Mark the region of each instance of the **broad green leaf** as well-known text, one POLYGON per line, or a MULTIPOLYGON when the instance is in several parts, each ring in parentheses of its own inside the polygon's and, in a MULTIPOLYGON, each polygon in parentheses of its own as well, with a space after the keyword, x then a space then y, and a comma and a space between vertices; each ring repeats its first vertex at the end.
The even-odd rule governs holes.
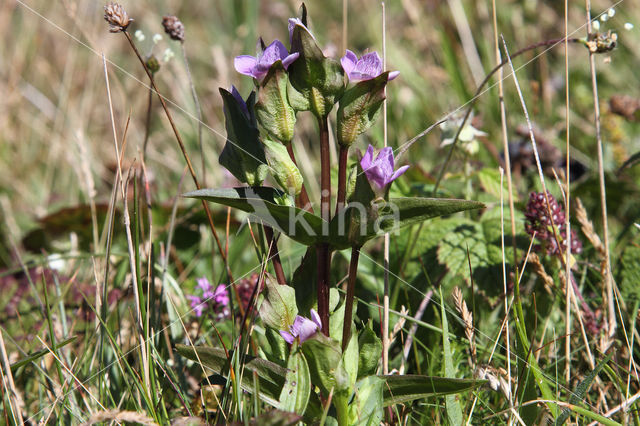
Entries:
POLYGON ((268 135, 285 144, 290 142, 293 137, 296 118, 294 109, 290 105, 287 95, 287 88, 289 81, 286 70, 284 68, 281 61, 277 60, 270 68, 261 85, 258 95, 258 99, 255 105, 255 111, 257 120, 268 135))
POLYGON ((288 68, 289 77, 292 85, 309 103, 309 110, 318 118, 327 116, 344 91, 344 72, 341 65, 336 59, 326 58, 316 43, 315 39, 304 26, 296 25, 293 31, 291 53, 299 52, 299 57, 288 68))
POLYGON ((306 245, 312 245, 327 238, 322 238, 323 225, 327 227, 326 222, 313 214, 292 206, 277 204, 276 199, 282 197, 283 193, 273 188, 265 187, 257 187, 249 188, 243 187, 241 188, 215 189, 203 189, 187 193, 182 196, 193 198, 202 199, 228 206, 247 212, 296 241, 306 245))
POLYGON ((384 380, 377 376, 368 376, 358 381, 355 386, 354 400, 349 406, 349 410, 350 424, 365 426, 376 426, 381 423, 383 416, 383 389, 385 384, 384 380))
POLYGON ((264 139, 263 142, 266 156, 270 169, 272 175, 283 190, 292 195, 299 195, 303 185, 303 178, 298 168, 289 155, 286 147, 282 143, 264 139))
POLYGON ((314 307, 314 303, 317 304, 317 258, 315 246, 309 246, 301 262, 297 269, 295 270, 291 281, 291 285, 295 290, 297 307, 299 307, 300 312, 308 312, 314 307))
POLYGON ((379 114, 381 105, 386 97, 384 89, 388 81, 389 72, 385 72, 373 79, 362 81, 345 91, 339 102, 339 107, 337 113, 337 138, 340 145, 345 146, 350 146, 355 140, 357 136, 363 133, 373 125, 379 114))
POLYGON ((353 334, 342 356, 341 362, 347 374, 348 378, 348 382, 347 389, 353 389, 354 386, 357 380, 357 376, 359 365, 359 347, 358 342, 357 335, 353 334))
POLYGON ((382 343, 373 330, 371 320, 368 325, 364 327, 359 336, 359 349, 358 378, 360 378, 375 374, 381 359, 382 347, 382 343))
POLYGON ((423 398, 453 394, 473 389, 486 383, 486 380, 464 379, 460 379, 439 377, 418 375, 388 375, 386 376, 378 376, 386 381, 384 388, 383 405, 387 406, 423 398))
POLYGON ((388 201, 380 199, 375 200, 369 205, 363 205, 359 203, 351 202, 337 215, 332 220, 330 226, 331 237, 329 242, 337 249, 346 248, 352 245, 361 245, 372 238, 383 235, 388 232, 394 232, 404 227, 413 225, 438 216, 448 215, 462 211, 483 208, 484 204, 478 202, 455 199, 444 199, 412 197, 408 198, 393 198, 388 201))
MULTIPOLYGON (((455 378, 456 370, 454 367, 449 338, 448 322, 445 309, 445 303, 442 294, 442 290, 440 287, 440 301, 442 328, 442 332, 444 359, 444 372, 446 377, 451 378, 455 378)), ((447 416, 450 424, 455 425, 461 425, 463 421, 463 416, 461 407, 457 397, 457 395, 451 394, 445 397, 447 416)))
POLYGON ((319 386, 325 396, 333 389, 337 391, 344 389, 348 383, 348 377, 341 361, 342 355, 341 349, 339 343, 321 333, 316 333, 315 336, 305 341, 302 345, 302 350, 308 363, 312 381, 317 386, 319 386))
POLYGON ((309 400, 311 389, 311 384, 309 368, 305 358, 301 351, 295 347, 289 357, 287 365, 288 370, 285 378, 285 382, 281 392, 279 401, 280 403, 279 409, 300 414, 304 414, 309 400))
MULTIPOLYGON (((228 170, 240 181, 251 186, 260 186, 267 174, 268 168, 263 148, 259 138, 259 133, 257 128, 246 115, 232 94, 225 89, 219 88, 222 96, 224 105, 225 123, 227 134, 227 140, 219 158, 219 163, 228 170)), ((248 106, 251 104, 252 96, 248 106)))
MULTIPOLYGON (((500 181, 500 175, 499 170, 487 167, 480 170, 476 173, 480 183, 485 192, 491 195, 496 199, 499 200, 501 196, 500 181)), ((508 198, 508 188, 506 179, 503 179, 502 186, 502 194, 505 200, 508 198)), ((516 191, 514 191, 514 201, 518 202, 518 196, 516 191)))
POLYGON ((287 330, 293 324, 298 311, 295 301, 295 290, 289 286, 283 285, 279 285, 270 275, 266 275, 265 284, 264 299, 260 305, 259 310, 260 317, 266 325, 276 330, 287 330))
MULTIPOLYGON (((569 399, 569 404, 575 405, 581 402, 584 398, 592 382, 603 368, 610 360, 614 351, 610 351, 608 355, 598 363, 598 365, 590 372, 584 378, 578 385, 575 391, 571 395, 569 399)), ((561 413, 556 420, 556 426, 564 425, 570 414, 571 408, 567 406, 561 413)))

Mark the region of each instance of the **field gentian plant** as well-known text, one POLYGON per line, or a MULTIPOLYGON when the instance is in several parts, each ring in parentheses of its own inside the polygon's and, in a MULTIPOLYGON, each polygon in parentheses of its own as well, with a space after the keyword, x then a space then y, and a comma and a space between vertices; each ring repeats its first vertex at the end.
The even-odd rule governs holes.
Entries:
MULTIPOLYGON (((317 398, 310 396, 315 386, 325 399, 332 392, 336 419, 340 425, 353 424, 366 417, 376 424, 382 419, 382 398, 387 379, 376 374, 382 343, 369 326, 353 331, 354 296, 360 249, 366 242, 387 232, 437 216, 480 207, 480 203, 412 197, 389 198, 391 184, 408 170, 408 164, 397 168, 392 148, 384 148, 376 155, 371 144, 360 161, 350 160, 350 148, 376 121, 385 98, 385 88, 399 73, 384 71, 380 57, 375 51, 358 58, 350 49, 342 60, 325 57, 316 37, 309 31, 305 6, 300 17, 289 19, 290 51, 277 40, 254 56, 236 56, 235 67, 239 73, 253 78, 257 89, 245 99, 233 86, 231 92, 221 88, 228 139, 219 160, 246 187, 198 190, 185 195, 243 210, 264 224, 268 255, 276 277, 266 273, 264 291, 258 295, 259 315, 266 327, 272 350, 263 349, 268 361, 287 366, 289 371, 281 395, 272 395, 279 408, 298 413, 313 423, 317 398), (309 199, 302 176, 298 169, 291 142, 295 135, 297 115, 309 111, 318 122, 320 201, 314 205, 309 199), (275 231, 309 247, 292 280, 287 280, 279 261, 275 231), (330 281, 332 252, 351 248, 346 296, 342 300, 330 281), (329 155, 329 115, 336 108, 336 136, 340 149, 337 186, 332 185, 329 155), (331 193, 337 190, 335 213, 331 214, 331 193), (354 396, 353 389, 370 396, 367 401, 354 396), (346 177, 350 169, 354 178, 349 190, 346 177), (315 275, 311 283, 316 291, 309 292, 309 275, 315 275), (289 343, 288 353, 275 348, 289 343), (278 188, 263 185, 270 178, 278 188), (287 383, 297 383, 295 387, 287 388, 287 383), (310 313, 311 319, 299 313, 310 313)), ((185 356, 194 357, 193 351, 182 349, 185 356)))

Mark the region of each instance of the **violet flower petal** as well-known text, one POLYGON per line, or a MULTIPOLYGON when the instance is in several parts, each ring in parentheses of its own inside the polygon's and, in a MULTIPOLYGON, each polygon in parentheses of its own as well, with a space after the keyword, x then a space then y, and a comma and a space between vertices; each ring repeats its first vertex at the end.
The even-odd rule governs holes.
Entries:
POLYGON ((389 183, 393 181, 399 177, 407 171, 409 167, 409 165, 406 165, 401 167, 397 170, 395 172, 392 176, 389 181, 389 183))
POLYGON ((391 72, 390 72, 388 77, 388 81, 392 81, 393 80, 400 75, 400 72, 398 71, 393 71, 391 72))
POLYGON ((257 64, 257 58, 247 55, 239 55, 234 60, 234 66, 237 71, 242 74, 250 76, 255 77, 254 70, 257 64))
POLYGON ((291 332, 299 338, 300 343, 302 343, 315 334, 318 330, 318 326, 315 322, 301 316, 297 316, 291 328, 291 332))
POLYGON ((319 316, 317 312, 313 309, 310 310, 311 316, 311 318, 314 323, 317 324, 319 330, 320 329, 321 331, 322 327, 321 319, 319 316))
POLYGON ((349 76, 353 71, 356 65, 358 60, 357 57, 354 52, 351 51, 347 49, 345 54, 341 59, 341 64, 345 72, 349 76))
POLYGON ((295 53, 293 53, 287 56, 282 60, 283 66, 286 69, 288 69, 289 65, 295 61, 299 56, 299 53, 297 52, 295 53))
POLYGON ((281 329, 280 334, 283 338, 288 344, 292 344, 294 342, 295 338, 293 335, 286 331, 282 331, 281 329))
POLYGON ((358 61, 354 70, 355 73, 359 74, 362 80, 366 80, 374 78, 378 76, 382 71, 382 61, 380 57, 377 52, 372 52, 364 55, 358 61))

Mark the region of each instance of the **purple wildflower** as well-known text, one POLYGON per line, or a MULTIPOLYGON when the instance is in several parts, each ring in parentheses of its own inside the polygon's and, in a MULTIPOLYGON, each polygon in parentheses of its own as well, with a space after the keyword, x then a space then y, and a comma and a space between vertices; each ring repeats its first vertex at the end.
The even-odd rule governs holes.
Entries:
POLYGON ((297 338, 301 344, 314 335, 317 331, 321 329, 321 319, 315 310, 311 309, 310 314, 311 312, 312 321, 306 318, 298 315, 296 317, 293 324, 289 327, 289 331, 280 331, 281 335, 287 343, 292 344, 297 338))
POLYGON ((374 161, 374 147, 370 145, 362 158, 360 164, 369 182, 371 183, 374 190, 381 190, 400 176, 405 173, 409 166, 403 166, 394 172, 394 157, 392 148, 386 147, 381 149, 374 161))
MULTIPOLYGON (((382 61, 377 52, 366 53, 359 60, 355 53, 347 49, 345 54, 341 59, 341 63, 344 70, 348 74, 349 81, 353 82, 369 80, 379 76, 383 71, 383 66, 382 61)), ((389 73, 388 81, 395 79, 399 75, 399 71, 393 71, 389 73)))
POLYGON ((260 81, 265 77, 270 67, 277 61, 281 60, 285 69, 298 58, 299 53, 289 54, 285 46, 280 41, 276 39, 265 49, 255 57, 244 55, 237 56, 234 61, 235 68, 239 73, 250 76, 260 81))
MULTIPOLYGON (((551 214, 550 218, 544 193, 531 192, 526 208, 525 217, 527 221, 525 225, 526 232, 530 235, 534 235, 542 244, 534 247, 537 250, 544 248, 548 255, 554 255, 566 250, 566 242, 567 238, 565 222, 566 217, 563 209, 552 195, 548 193, 549 203, 551 214), (561 247, 559 249, 552 227, 556 228, 561 247)), ((575 230, 571 229, 571 252, 576 254, 582 252, 582 244, 575 230)))
POLYGON ((234 98, 237 102, 240 108, 247 118, 249 120, 250 116, 247 105, 245 101, 237 89, 233 84, 231 88, 231 93, 234 98))
POLYGON ((219 320, 229 316, 229 295, 225 285, 222 284, 218 285, 214 291, 212 285, 206 277, 197 278, 197 284, 196 289, 202 290, 202 296, 194 295, 189 295, 187 296, 191 303, 191 307, 198 318, 208 309, 211 309, 219 320))
POLYGON ((197 317, 201 317, 204 311, 207 307, 207 305, 206 301, 203 301, 199 296, 193 295, 188 295, 187 298, 191 301, 190 305, 194 312, 197 317))

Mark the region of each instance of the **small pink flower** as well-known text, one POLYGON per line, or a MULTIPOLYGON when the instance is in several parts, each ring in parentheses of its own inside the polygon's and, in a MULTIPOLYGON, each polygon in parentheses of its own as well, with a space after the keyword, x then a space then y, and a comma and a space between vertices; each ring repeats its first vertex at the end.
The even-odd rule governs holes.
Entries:
POLYGON ((280 331, 281 335, 287 343, 292 344, 297 338, 300 344, 313 336, 316 332, 322 328, 321 323, 321 319, 315 310, 311 309, 310 313, 311 313, 312 320, 306 318, 298 315, 294 320, 294 324, 290 326, 289 331, 280 331))
MULTIPOLYGON (((377 52, 366 53, 359 60, 355 53, 347 49, 345 54, 341 59, 341 64, 348 77, 351 82, 363 81, 372 79, 380 75, 383 71, 383 66, 382 61, 377 52)), ((399 75, 399 71, 391 71, 388 80, 390 81, 394 79, 399 75)))

